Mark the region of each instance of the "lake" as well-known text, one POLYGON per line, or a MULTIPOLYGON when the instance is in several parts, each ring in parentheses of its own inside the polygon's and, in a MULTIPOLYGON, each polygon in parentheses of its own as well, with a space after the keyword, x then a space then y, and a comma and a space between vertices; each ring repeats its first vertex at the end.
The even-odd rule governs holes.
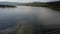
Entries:
MULTIPOLYGON (((30 29, 32 30, 36 24, 37 27, 38 26, 43 25, 43 27, 47 27, 43 29, 49 28, 53 28, 51 27, 60 29, 60 12, 56 10, 51 9, 46 7, 38 7, 24 6, 18 6, 15 8, 0 8, 0 31, 7 29, 13 26, 16 26, 16 27, 13 28, 16 28, 17 26, 19 24, 23 24, 23 26, 24 28, 29 30, 30 29)), ((31 31, 29 31, 29 32, 30 32, 31 31)))

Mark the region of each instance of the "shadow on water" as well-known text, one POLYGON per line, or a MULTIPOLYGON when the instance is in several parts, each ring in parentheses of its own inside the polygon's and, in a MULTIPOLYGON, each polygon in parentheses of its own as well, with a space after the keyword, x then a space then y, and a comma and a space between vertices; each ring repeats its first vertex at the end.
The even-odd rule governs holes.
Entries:
POLYGON ((54 9, 52 10, 60 11, 60 9, 54 9))
POLYGON ((56 11, 60 11, 60 8, 48 8, 56 11))

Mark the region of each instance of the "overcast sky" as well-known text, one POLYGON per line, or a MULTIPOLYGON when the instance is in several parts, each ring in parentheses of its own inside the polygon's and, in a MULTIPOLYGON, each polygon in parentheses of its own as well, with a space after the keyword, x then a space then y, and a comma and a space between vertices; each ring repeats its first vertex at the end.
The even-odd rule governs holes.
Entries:
POLYGON ((14 2, 29 2, 38 1, 42 2, 53 1, 59 1, 57 0, 0 0, 1 1, 7 1, 11 2, 9 1, 14 2))

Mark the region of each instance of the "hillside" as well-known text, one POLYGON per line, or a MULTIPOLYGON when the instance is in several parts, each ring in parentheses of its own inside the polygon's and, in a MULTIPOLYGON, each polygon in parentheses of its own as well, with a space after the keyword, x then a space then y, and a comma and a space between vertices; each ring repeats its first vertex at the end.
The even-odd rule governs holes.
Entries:
POLYGON ((60 8, 60 1, 55 1, 53 2, 33 2, 29 4, 25 4, 28 6, 33 6, 40 7, 44 7, 55 8, 60 8))
POLYGON ((0 5, 17 5, 21 3, 15 2, 0 2, 0 5))

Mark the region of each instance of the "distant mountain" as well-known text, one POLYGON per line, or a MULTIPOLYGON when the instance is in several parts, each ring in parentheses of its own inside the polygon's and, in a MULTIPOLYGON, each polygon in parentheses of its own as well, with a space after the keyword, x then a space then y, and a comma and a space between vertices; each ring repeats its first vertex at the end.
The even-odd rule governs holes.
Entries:
POLYGON ((0 5, 17 5, 21 3, 18 2, 0 2, 0 5))
POLYGON ((50 4, 51 3, 56 4, 56 3, 60 4, 60 1, 54 1, 52 2, 31 2, 34 4, 46 4, 44 3, 50 4))
POLYGON ((54 1, 52 2, 33 2, 29 4, 25 4, 28 6, 32 6, 41 7, 47 7, 55 9, 60 8, 60 1, 54 1))
POLYGON ((45 2, 48 3, 60 3, 60 1, 54 1, 52 2, 45 2))

